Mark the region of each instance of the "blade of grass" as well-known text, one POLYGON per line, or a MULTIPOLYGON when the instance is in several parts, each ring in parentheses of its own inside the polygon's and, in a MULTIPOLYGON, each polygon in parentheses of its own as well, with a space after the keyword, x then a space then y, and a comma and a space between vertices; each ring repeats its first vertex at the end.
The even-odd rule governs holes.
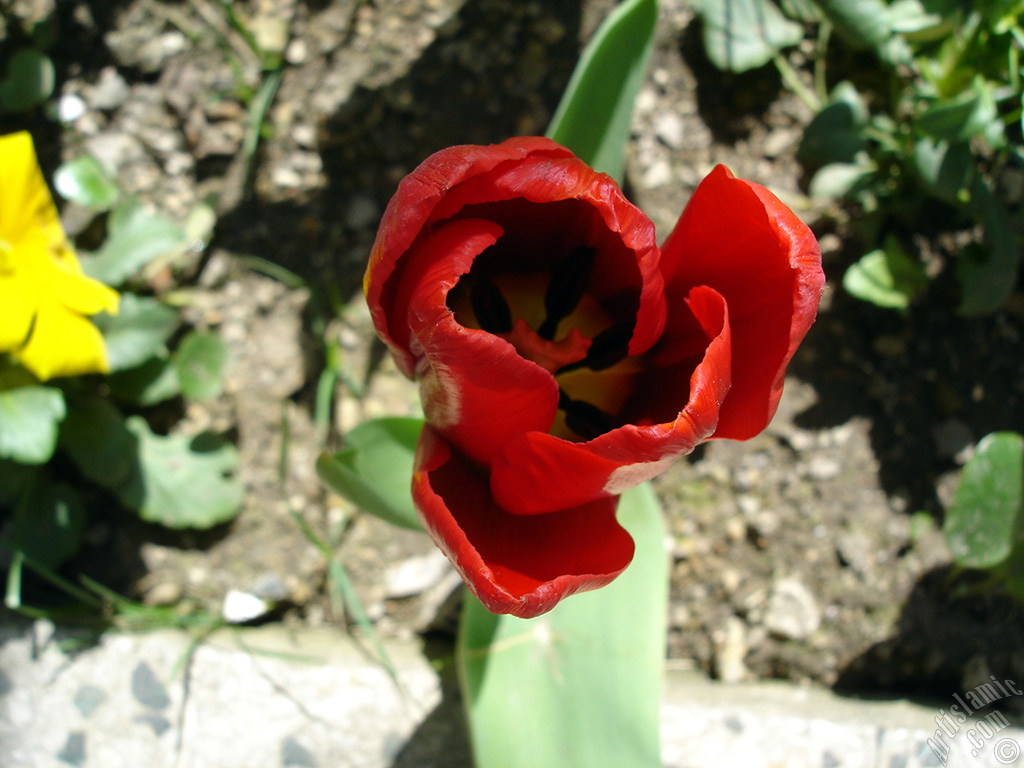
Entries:
POLYGON ((381 664, 398 689, 405 695, 406 691, 388 654, 366 613, 358 596, 352 586, 346 571, 329 545, 291 504, 286 492, 287 468, 288 464, 287 457, 290 441, 286 412, 283 424, 281 449, 278 468, 280 492, 286 503, 289 514, 295 522, 306 539, 317 549, 327 562, 330 586, 329 595, 333 608, 346 610, 353 618, 363 637, 372 647, 377 662, 381 664))
POLYGON ((7 582, 5 594, 5 604, 8 608, 16 610, 22 606, 21 599, 21 589, 23 556, 20 550, 13 553, 10 565, 8 569, 7 582))
MULTIPOLYGON (((0 545, 12 553, 12 568, 14 564, 14 560, 18 560, 18 569, 19 589, 18 602, 20 606, 20 582, 22 566, 27 567, 31 571, 81 603, 92 608, 102 608, 102 602, 92 594, 70 582, 19 549, 14 547, 6 540, 0 539, 0 545)), ((8 592, 5 598, 10 596, 8 592)))
POLYGON ((314 423, 317 444, 321 451, 326 448, 333 420, 332 415, 335 390, 340 376, 341 362, 341 354, 340 345, 336 342, 328 341, 325 345, 325 366, 318 379, 315 400, 314 423))

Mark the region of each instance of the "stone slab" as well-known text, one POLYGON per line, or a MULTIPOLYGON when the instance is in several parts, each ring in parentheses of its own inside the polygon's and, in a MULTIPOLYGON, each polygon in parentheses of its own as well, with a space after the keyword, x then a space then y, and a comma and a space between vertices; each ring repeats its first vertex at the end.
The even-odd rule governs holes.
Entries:
MULTIPOLYGON (((0 768, 438 768, 470 768, 471 760, 448 648, 432 661, 419 640, 386 644, 398 681, 357 643, 337 630, 289 630, 280 626, 220 631, 194 647, 189 635, 174 631, 128 634, 109 632, 90 645, 80 635, 42 621, 31 623, 2 614, 0 628, 0 768)), ((663 756, 665 768, 829 768, 959 766, 979 768, 1019 765, 1024 730, 996 719, 958 723, 950 716, 953 699, 930 706, 901 701, 863 701, 841 698, 826 690, 779 683, 720 684, 696 672, 669 668, 662 705, 663 756)))

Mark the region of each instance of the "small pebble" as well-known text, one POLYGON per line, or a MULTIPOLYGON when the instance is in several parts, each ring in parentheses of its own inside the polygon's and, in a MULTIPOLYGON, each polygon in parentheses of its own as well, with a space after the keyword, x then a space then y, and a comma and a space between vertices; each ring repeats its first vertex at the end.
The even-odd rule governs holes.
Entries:
POLYGON ((784 578, 776 581, 772 588, 764 616, 764 624, 770 632, 784 638, 797 640, 806 639, 819 628, 821 619, 820 612, 816 599, 810 591, 798 578, 784 578))
POLYGON ((270 604, 253 594, 236 590, 229 590, 225 596, 222 608, 222 617, 229 623, 243 623, 254 620, 266 614, 270 609, 270 604))

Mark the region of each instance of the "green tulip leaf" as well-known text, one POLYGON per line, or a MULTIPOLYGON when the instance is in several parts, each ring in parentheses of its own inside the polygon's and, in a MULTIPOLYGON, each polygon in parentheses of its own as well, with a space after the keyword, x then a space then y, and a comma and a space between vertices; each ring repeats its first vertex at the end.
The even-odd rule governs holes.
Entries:
POLYGON ((530 620, 489 614, 478 600, 467 594, 457 645, 457 659, 469 721, 476 764, 482 768, 534 768, 543 764, 580 768, 660 767, 659 711, 666 625, 668 572, 663 540, 664 532, 660 507, 652 489, 646 484, 625 493, 620 500, 618 517, 637 543, 633 564, 616 580, 604 588, 566 598, 549 613, 530 620))
POLYGON ((41 464, 47 462, 52 456, 56 446, 60 423, 66 415, 66 407, 62 391, 53 387, 37 386, 23 386, 15 388, 0 390, 0 458, 7 458, 25 464, 41 464))
POLYGON ((183 248, 186 243, 185 234, 179 226, 161 214, 148 211, 142 204, 134 200, 127 200, 116 207, 110 216, 108 237, 98 251, 90 255, 83 255, 81 261, 86 274, 108 285, 119 286, 156 258, 183 248))
POLYGON ((973 456, 964 467, 962 478, 944 522, 943 530, 948 544, 956 562, 964 567, 989 568, 1003 563, 1017 544, 1024 543, 1024 437, 1014 432, 996 432, 979 441, 973 456))
POLYGON ((216 397, 223 390, 223 374, 228 356, 227 346, 215 333, 205 332, 192 332, 184 338, 172 356, 172 360, 182 394, 190 398, 198 400, 216 397))
POLYGON ((157 299, 122 293, 118 314, 114 315, 102 313, 93 318, 104 337, 111 372, 124 371, 143 364, 155 356, 167 355, 166 342, 179 325, 178 313, 157 299))
POLYGON ((19 500, 15 510, 13 536, 14 547, 44 567, 56 568, 76 553, 81 545, 85 522, 85 510, 78 494, 70 485, 55 482, 44 472, 40 472, 19 500))
POLYGON ((415 449, 423 423, 422 419, 393 417, 369 421, 355 428, 345 436, 346 447, 334 454, 322 453, 317 462, 317 472, 322 482, 335 492, 371 514, 398 526, 416 530, 422 529, 411 498, 411 485, 415 449))
POLYGON ((658 9, 656 0, 624 0, 606 18, 584 50, 548 129, 547 136, 566 147, 592 167, 621 181, 624 168, 625 147, 630 135, 630 125, 634 101, 645 76, 652 48, 658 9))
POLYGON ((138 462, 138 440, 126 426, 124 416, 110 401, 99 397, 73 401, 60 430, 60 445, 76 465, 84 477, 108 489, 115 490, 128 480, 138 462))
POLYGON ((172 528, 207 528, 227 522, 236 516, 244 499, 244 488, 233 475, 238 465, 237 453, 233 446, 211 435, 201 435, 191 439, 183 436, 160 436, 153 433, 143 418, 134 416, 127 419, 127 427, 138 441, 139 451, 138 463, 130 477, 116 492, 126 507, 137 510, 142 519, 172 528))
POLYGON ((56 81, 54 65, 47 55, 35 47, 24 47, 15 52, 8 61, 6 78, 0 82, 0 110, 10 112, 24 112, 44 102, 53 92, 56 81))
POLYGON ((95 158, 87 154, 60 165, 54 173, 54 185, 58 193, 65 199, 86 207, 98 210, 108 210, 116 203, 119 196, 118 187, 95 158))
POLYGON ((881 307, 903 309, 909 306, 912 300, 929 282, 922 266, 905 254, 896 240, 889 238, 885 248, 867 254, 849 268, 843 278, 843 287, 852 295, 881 307))
POLYGON ((783 15, 777 6, 768 0, 693 0, 693 8, 702 17, 704 46, 709 58, 719 69, 739 73, 760 67, 768 63, 783 49, 799 43, 803 36, 803 28, 783 15))

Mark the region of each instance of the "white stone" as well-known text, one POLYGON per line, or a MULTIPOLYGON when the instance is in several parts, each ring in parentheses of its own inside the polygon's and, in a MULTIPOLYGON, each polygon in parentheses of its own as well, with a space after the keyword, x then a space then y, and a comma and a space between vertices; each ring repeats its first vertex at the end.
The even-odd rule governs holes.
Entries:
POLYGON ((764 624, 771 633, 790 639, 804 639, 810 636, 819 628, 821 619, 820 610, 813 594, 799 579, 790 577, 777 580, 770 594, 764 617, 764 624))
POLYGON ((82 98, 76 94, 65 94, 60 97, 57 106, 57 116, 59 121, 66 123, 74 122, 85 114, 87 110, 87 106, 82 98))
POLYGON ((222 617, 229 623, 244 623, 258 618, 266 614, 270 607, 269 603, 250 593, 232 589, 227 592, 224 598, 222 609, 222 617))

